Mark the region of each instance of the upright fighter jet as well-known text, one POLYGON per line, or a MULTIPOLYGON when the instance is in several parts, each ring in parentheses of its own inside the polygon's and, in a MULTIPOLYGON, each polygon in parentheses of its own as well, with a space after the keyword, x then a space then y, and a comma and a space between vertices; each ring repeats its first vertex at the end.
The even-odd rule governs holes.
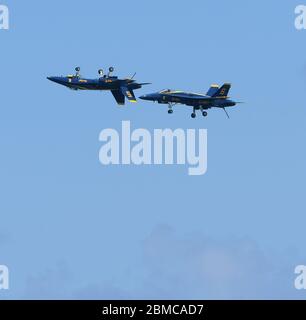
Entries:
POLYGON ((208 91, 206 95, 202 94, 192 93, 182 91, 170 90, 163 90, 159 92, 145 95, 141 96, 140 99, 145 100, 156 102, 163 104, 168 104, 168 114, 173 114, 173 105, 181 104, 193 107, 193 111, 191 115, 192 119, 196 117, 196 110, 201 110, 203 116, 206 117, 208 114, 206 110, 213 108, 220 108, 224 110, 228 118, 230 118, 225 108, 232 107, 241 102, 236 102, 229 99, 228 94, 232 85, 226 82, 221 88, 217 85, 212 85, 208 91))

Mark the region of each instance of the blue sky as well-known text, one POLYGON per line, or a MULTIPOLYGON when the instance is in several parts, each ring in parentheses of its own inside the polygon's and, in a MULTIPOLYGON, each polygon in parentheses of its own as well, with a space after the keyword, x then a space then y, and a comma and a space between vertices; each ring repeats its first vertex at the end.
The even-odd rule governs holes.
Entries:
POLYGON ((159 1, 108 2, 95 0, 80 4, 75 1, 8 1, 1 1, 10 8, 10 31, 0 30, 1 51, 0 182, 0 264, 8 264, 11 274, 11 286, 8 292, 0 291, 1 298, 235 298, 306 298, 306 292, 297 292, 293 286, 295 265, 306 264, 305 243, 305 165, 306 111, 303 97, 306 87, 305 32, 294 29, 294 9, 301 2, 293 1, 246 2, 241 0, 229 1, 191 1, 178 3, 159 1), (133 128, 208 128, 208 172, 205 176, 189 177, 186 169, 179 166, 132 166, 102 167, 98 160, 100 130, 110 127, 120 129, 122 120, 130 120, 133 128), (178 106, 171 117, 164 106, 141 101, 118 109, 109 93, 69 91, 46 80, 46 76, 72 73, 75 66, 81 66, 83 76, 96 76, 99 68, 106 68, 111 65, 115 66, 117 74, 125 77, 137 72, 137 80, 153 84, 136 92, 137 96, 169 87, 205 93, 211 83, 232 82, 231 97, 247 103, 230 110, 231 120, 227 119, 222 111, 212 110, 207 118, 190 119, 190 109, 178 106))

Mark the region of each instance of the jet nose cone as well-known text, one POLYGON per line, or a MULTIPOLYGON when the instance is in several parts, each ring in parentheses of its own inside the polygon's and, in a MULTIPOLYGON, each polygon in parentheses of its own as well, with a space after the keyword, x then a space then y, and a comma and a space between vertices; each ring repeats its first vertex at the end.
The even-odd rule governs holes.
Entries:
POLYGON ((147 100, 147 96, 145 95, 143 95, 139 97, 139 99, 146 100, 147 100))
POLYGON ((47 77, 48 80, 55 82, 55 80, 56 82, 55 77, 47 77))
POLYGON ((61 78, 59 77, 55 77, 51 76, 53 77, 47 77, 47 79, 53 82, 60 84, 63 82, 61 78))

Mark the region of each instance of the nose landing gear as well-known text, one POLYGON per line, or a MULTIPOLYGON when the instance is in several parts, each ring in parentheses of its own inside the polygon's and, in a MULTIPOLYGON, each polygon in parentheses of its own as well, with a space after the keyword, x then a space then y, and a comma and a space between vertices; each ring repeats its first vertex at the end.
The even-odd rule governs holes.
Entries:
POLYGON ((168 114, 173 114, 173 106, 176 104, 170 103, 168 105, 168 114))
POLYGON ((191 116, 193 119, 196 118, 196 110, 194 106, 193 108, 193 114, 192 112, 191 116))

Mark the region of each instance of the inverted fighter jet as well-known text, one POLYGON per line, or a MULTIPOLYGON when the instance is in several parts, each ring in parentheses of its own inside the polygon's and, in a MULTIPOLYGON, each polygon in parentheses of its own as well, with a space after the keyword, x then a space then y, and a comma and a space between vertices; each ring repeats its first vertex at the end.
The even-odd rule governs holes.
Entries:
POLYGON ((118 105, 125 105, 125 97, 131 102, 137 102, 134 94, 133 90, 140 89, 144 85, 151 84, 149 83, 138 83, 133 79, 136 74, 134 74, 131 78, 121 79, 117 77, 112 75, 114 68, 110 66, 108 74, 104 74, 103 70, 101 68, 98 72, 100 77, 96 79, 89 79, 83 78, 80 74, 80 67, 75 67, 76 74, 72 75, 64 76, 47 77, 47 79, 54 82, 67 87, 73 90, 92 90, 111 91, 118 105))

